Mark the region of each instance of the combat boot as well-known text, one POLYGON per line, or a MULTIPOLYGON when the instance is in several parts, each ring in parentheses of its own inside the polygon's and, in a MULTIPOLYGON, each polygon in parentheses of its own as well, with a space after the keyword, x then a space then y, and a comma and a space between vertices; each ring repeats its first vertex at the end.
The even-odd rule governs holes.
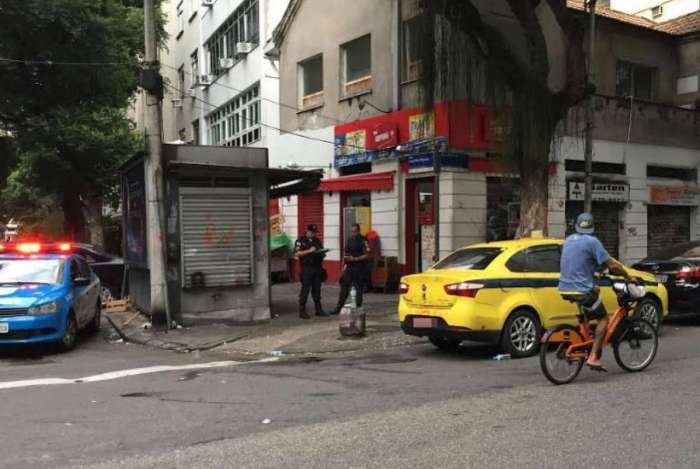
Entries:
POLYGON ((316 302, 318 303, 315 303, 315 315, 318 316, 323 317, 327 317, 330 315, 324 311, 320 302, 316 302))
POLYGON ((303 319, 311 319, 311 317, 306 311, 306 304, 299 303, 299 317, 303 319))

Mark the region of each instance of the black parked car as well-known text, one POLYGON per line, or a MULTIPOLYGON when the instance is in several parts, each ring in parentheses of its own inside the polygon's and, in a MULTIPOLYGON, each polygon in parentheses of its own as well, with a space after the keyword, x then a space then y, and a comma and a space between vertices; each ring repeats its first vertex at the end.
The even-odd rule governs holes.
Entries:
POLYGON ((113 298, 121 298, 123 293, 124 277, 124 261, 123 259, 101 251, 92 245, 79 243, 72 243, 72 250, 76 253, 84 257, 95 273, 99 277, 101 284, 101 296, 103 303, 113 298))
POLYGON ((655 274, 658 281, 666 286, 669 296, 669 315, 691 313, 696 314, 700 313, 700 240, 673 246, 643 260, 633 267, 637 269, 655 274))

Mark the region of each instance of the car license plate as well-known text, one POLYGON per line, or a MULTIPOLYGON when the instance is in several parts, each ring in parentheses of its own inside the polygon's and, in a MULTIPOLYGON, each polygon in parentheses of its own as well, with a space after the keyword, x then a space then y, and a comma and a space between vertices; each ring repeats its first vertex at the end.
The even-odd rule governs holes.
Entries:
POLYGON ((666 283, 668 280, 668 275, 656 275, 656 278, 657 282, 662 283, 666 283))
POLYGON ((416 328, 432 328, 435 321, 431 318, 414 318, 413 321, 413 327, 416 328))
POLYGON ((0 323, 0 334, 4 334, 9 333, 9 324, 7 323, 0 323))

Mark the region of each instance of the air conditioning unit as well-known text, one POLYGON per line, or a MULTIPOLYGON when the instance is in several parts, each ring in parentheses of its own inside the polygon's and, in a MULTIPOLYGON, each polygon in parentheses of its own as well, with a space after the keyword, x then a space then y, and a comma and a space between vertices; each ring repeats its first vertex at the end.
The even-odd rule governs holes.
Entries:
POLYGON ((254 43, 244 42, 238 42, 240 43, 236 43, 235 52, 236 57, 241 58, 246 56, 250 53, 251 53, 254 47, 254 43))
POLYGON ((652 14, 652 18, 654 18, 655 19, 660 17, 663 16, 663 5, 659 5, 657 6, 652 8, 651 12, 652 14))
POLYGON ((201 87, 205 88, 211 85, 213 81, 213 79, 211 75, 208 74, 198 75, 197 83, 196 84, 201 87))
POLYGON ((220 68, 227 70, 232 68, 234 64, 234 62, 233 58, 220 58, 219 60, 219 64, 220 68))
POLYGON ((212 7, 214 4, 216 0, 202 0, 202 5, 208 7, 212 7))
POLYGON ((193 98, 196 97, 196 89, 194 88, 190 88, 186 90, 186 96, 193 98))
POLYGON ((183 107, 183 100, 181 99, 172 99, 171 101, 173 108, 174 108, 178 109, 183 107))

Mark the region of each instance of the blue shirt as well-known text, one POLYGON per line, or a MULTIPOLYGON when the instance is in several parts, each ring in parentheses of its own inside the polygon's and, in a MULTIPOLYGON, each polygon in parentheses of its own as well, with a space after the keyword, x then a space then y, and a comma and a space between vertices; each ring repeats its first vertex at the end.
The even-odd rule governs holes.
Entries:
POLYGON ((566 239, 562 250, 559 287, 559 290, 563 292, 588 292, 592 290, 594 285, 594 275, 598 267, 610 260, 611 257, 597 238, 589 235, 573 234, 566 239))

